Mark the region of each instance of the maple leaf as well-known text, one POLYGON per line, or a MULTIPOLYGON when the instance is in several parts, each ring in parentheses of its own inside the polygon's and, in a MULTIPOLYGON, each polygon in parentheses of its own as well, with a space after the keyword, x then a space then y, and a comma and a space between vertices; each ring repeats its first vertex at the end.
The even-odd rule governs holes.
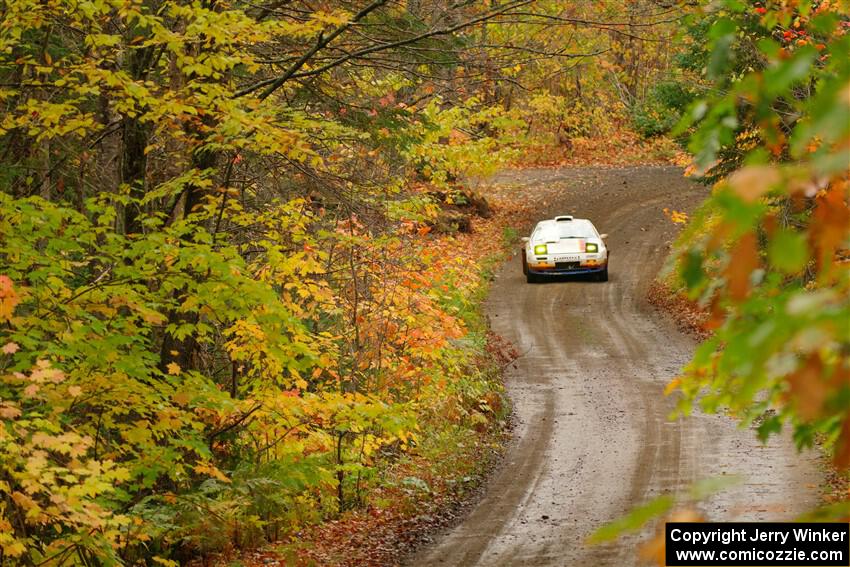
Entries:
POLYGON ((168 374, 172 375, 176 375, 175 376, 180 374, 182 370, 180 366, 175 362, 170 362, 172 363, 168 363, 166 367, 168 374))
POLYGON ((665 387, 664 391, 664 395, 667 396, 671 394, 675 391, 681 386, 682 379, 678 377, 670 381, 665 387))
POLYGON ((13 342, 9 342, 2 347, 2 352, 6 354, 11 354, 9 355, 16 353, 19 349, 19 345, 13 342))
POLYGON ((200 474, 204 474, 217 479, 223 482, 229 483, 232 481, 225 474, 221 472, 218 468, 211 464, 198 464, 193 467, 195 471, 200 474))
POLYGON ((735 258, 730 261, 725 273, 727 277, 729 293, 732 298, 737 301, 743 301, 747 296, 750 285, 750 275, 759 265, 759 261, 756 235, 752 232, 748 232, 739 239, 736 249, 735 258))
POLYGON ((27 549, 25 545, 21 541, 15 540, 11 542, 3 544, 3 550, 5 554, 11 557, 20 557, 27 549))
POLYGON ((0 417, 7 419, 15 419, 21 415, 20 409, 13 405, 3 402, 0 405, 0 417))
POLYGON ((835 466, 841 469, 845 469, 850 468, 850 419, 845 418, 843 421, 840 435, 836 447, 836 451, 834 457, 835 466))
POLYGON ((0 275, 0 319, 10 321, 14 310, 20 301, 20 298, 14 289, 12 280, 7 275, 0 275))
POLYGON ((779 184, 781 180, 779 172, 775 167, 769 166, 750 166, 739 170, 730 176, 728 182, 733 191, 739 195, 745 202, 753 202, 768 192, 779 184))

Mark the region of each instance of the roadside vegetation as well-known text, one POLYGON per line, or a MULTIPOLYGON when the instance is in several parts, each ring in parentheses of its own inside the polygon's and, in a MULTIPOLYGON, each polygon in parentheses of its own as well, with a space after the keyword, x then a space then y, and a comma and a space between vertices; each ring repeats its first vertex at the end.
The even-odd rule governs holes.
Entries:
POLYGON ((800 446, 808 446, 822 438, 840 468, 850 466, 850 423, 846 405, 850 374, 850 213, 848 206, 848 169, 850 162, 850 66, 844 55, 850 45, 847 6, 841 3, 782 3, 752 6, 731 2, 707 11, 693 33, 705 31, 708 41, 690 54, 703 59, 711 95, 691 104, 677 130, 689 132, 696 173, 714 184, 712 195, 691 220, 679 241, 675 281, 709 312, 705 326, 714 334, 702 344, 677 386, 684 392, 683 411, 697 403, 706 410, 729 409, 746 423, 758 423, 759 437, 765 438, 787 426, 800 446))
MULTIPOLYGON (((683 72, 690 73, 697 92, 680 112, 681 118, 670 134, 686 139, 693 161, 686 173, 713 186, 712 194, 692 218, 678 211, 665 211, 672 221, 685 225, 668 269, 652 299, 664 307, 676 309, 680 321, 704 339, 684 373, 668 385, 667 394, 678 393, 682 415, 695 410, 729 413, 762 439, 788 431, 800 449, 817 445, 832 461, 824 505, 810 514, 812 518, 846 520, 850 515, 847 493, 847 471, 850 461, 850 200, 850 67, 846 54, 850 48, 850 15, 847 2, 727 2, 705 5, 683 30, 686 47, 678 56, 683 72)), ((655 500, 596 535, 603 540, 665 514, 677 505, 672 497, 655 500)), ((683 522, 703 519, 690 503, 724 487, 719 479, 700 486, 670 516, 683 522)), ((663 533, 645 547, 646 556, 664 565, 663 533)))
POLYGON ((663 67, 651 43, 635 41, 636 33, 659 35, 677 16, 650 3, 583 3, 565 12, 559 2, 200 2, 129 0, 87 2, 10 0, 0 3, 0 328, 0 563, 11 565, 171 565, 291 538, 302 529, 361 511, 404 507, 398 492, 428 494, 438 486, 480 470, 478 445, 498 437, 507 409, 479 307, 486 285, 486 261, 501 253, 503 224, 493 224, 489 240, 455 238, 481 228, 491 210, 462 180, 487 175, 532 147, 568 149, 611 137, 628 125, 628 109, 663 67))
POLYGON ((0 4, 0 561, 4 565, 173 565, 279 541, 343 518, 395 509, 437 492, 447 495, 491 458, 508 410, 498 368, 510 359, 510 348, 489 337, 480 310, 491 264, 516 237, 514 203, 489 203, 474 191, 475 182, 503 166, 673 159, 689 139, 697 173, 719 185, 701 213, 692 219, 680 246, 681 283, 693 298, 711 306, 714 332, 679 383, 687 401, 713 409, 728 405, 746 420, 761 419, 765 436, 790 423, 802 445, 823 434, 841 466, 850 463, 850 422, 847 418, 849 328, 847 166, 850 70, 846 3, 728 3, 708 8, 651 2, 435 1, 234 2, 162 0, 67 1, 3 0, 0 4))

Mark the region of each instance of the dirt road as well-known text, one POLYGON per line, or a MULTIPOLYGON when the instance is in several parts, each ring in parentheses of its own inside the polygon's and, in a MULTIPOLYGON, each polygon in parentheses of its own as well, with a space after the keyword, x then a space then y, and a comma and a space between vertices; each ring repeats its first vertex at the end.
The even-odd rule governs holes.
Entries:
POLYGON ((706 516, 713 520, 786 520, 817 502, 818 471, 812 456, 799 456, 787 439, 760 446, 751 430, 740 430, 725 416, 697 415, 684 420, 668 422, 673 400, 663 398, 662 389, 688 359, 696 344, 645 302, 646 291, 665 257, 676 228, 662 213, 662 207, 691 211, 707 190, 684 180, 676 168, 642 167, 638 168, 591 168, 510 172, 497 177, 495 191, 534 194, 541 203, 540 219, 566 213, 593 219, 600 231, 610 233, 611 280, 608 284, 572 280, 526 285, 516 256, 499 271, 486 309, 494 330, 515 343, 522 355, 506 377, 509 394, 513 401, 517 428, 503 465, 487 486, 486 493, 464 522, 414 558, 413 565, 636 566, 635 536, 610 545, 589 547, 583 542, 596 528, 660 493, 684 491, 698 478, 735 473, 746 477, 743 483, 701 505, 706 516))

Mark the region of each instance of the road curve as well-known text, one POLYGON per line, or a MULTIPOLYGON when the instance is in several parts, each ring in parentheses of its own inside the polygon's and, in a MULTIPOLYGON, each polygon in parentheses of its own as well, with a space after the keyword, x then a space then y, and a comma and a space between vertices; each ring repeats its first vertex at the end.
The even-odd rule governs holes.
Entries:
POLYGON ((486 309, 494 331, 513 342, 522 354, 505 378, 517 425, 504 462, 465 521, 412 558, 412 566, 613 566, 638 565, 634 535, 609 545, 589 547, 583 542, 595 529, 656 495, 683 491, 697 479, 725 474, 741 474, 746 481, 700 505, 711 520, 787 520, 817 502, 818 471, 812 455, 799 456, 786 438, 761 447, 751 430, 740 430, 730 418, 700 414, 673 423, 667 419, 673 404, 661 391, 688 360, 696 343, 646 303, 645 294, 665 257, 676 230, 661 209, 693 210, 707 190, 682 178, 680 170, 670 167, 597 168, 510 171, 495 178, 495 192, 538 195, 540 219, 564 213, 593 219, 600 232, 607 232, 612 253, 610 283, 570 280, 533 285, 526 284, 516 256, 499 270, 486 309))

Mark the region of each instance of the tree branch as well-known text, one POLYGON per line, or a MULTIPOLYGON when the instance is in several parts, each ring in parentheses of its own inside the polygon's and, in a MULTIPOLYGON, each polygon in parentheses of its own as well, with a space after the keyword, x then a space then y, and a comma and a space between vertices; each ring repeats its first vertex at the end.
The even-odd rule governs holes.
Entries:
POLYGON ((363 18, 373 11, 387 3, 388 0, 376 0, 356 14, 347 22, 341 25, 328 35, 324 36, 324 32, 319 32, 315 45, 297 60, 278 78, 260 82, 236 93, 235 97, 240 97, 251 93, 264 86, 269 85, 258 97, 261 101, 268 97, 288 80, 306 64, 314 55, 347 30, 350 26, 363 18))
POLYGON ((460 30, 494 18, 520 6, 531 4, 535 0, 523 0, 518 2, 514 2, 497 10, 450 27, 433 30, 402 40, 364 48, 353 52, 315 69, 299 73, 293 74, 291 78, 302 78, 321 74, 352 59, 359 58, 369 54, 412 44, 433 37, 450 34, 460 30))
POLYGON ((306 62, 357 21, 387 1, 388 0, 378 0, 359 13, 350 21, 337 29, 330 35, 326 37, 320 35, 315 45, 303 55, 282 75, 273 79, 267 79, 237 92, 234 97, 240 97, 251 93, 263 87, 268 87, 257 97, 261 100, 265 99, 289 80, 295 78, 302 78, 319 75, 348 61, 373 53, 413 44, 429 38, 453 33, 460 30, 486 21, 507 13, 516 8, 533 3, 535 0, 523 0, 515 1, 483 15, 452 26, 432 30, 404 39, 363 48, 341 56, 324 65, 308 71, 299 72, 306 62))

